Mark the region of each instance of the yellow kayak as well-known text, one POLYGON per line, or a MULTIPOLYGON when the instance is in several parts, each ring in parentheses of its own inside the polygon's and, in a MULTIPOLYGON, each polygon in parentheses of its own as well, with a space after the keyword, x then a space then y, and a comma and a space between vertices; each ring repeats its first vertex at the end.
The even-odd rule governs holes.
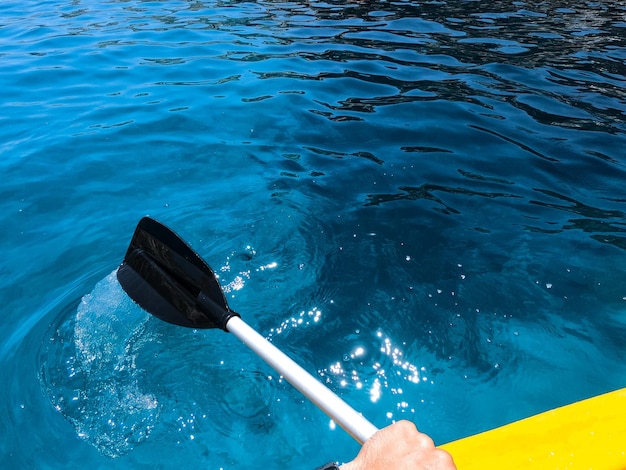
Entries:
POLYGON ((525 469, 558 470, 588 469, 599 470, 626 470, 626 387, 619 390, 584 400, 558 408, 485 432, 439 446, 451 453, 459 470, 512 470, 525 469))

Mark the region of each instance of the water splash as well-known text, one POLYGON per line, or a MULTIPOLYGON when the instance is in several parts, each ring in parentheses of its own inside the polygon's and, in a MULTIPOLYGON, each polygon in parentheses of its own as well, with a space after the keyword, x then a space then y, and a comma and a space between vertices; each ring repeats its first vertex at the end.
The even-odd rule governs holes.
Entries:
POLYGON ((73 424, 79 437, 94 446, 103 454, 110 457, 118 457, 125 454, 147 439, 154 427, 159 415, 159 402, 155 396, 142 389, 143 370, 137 366, 138 356, 153 335, 146 332, 145 326, 149 316, 136 306, 124 293, 113 272, 97 284, 92 292, 82 298, 77 308, 76 316, 65 321, 51 337, 42 362, 42 379, 55 408, 73 424))

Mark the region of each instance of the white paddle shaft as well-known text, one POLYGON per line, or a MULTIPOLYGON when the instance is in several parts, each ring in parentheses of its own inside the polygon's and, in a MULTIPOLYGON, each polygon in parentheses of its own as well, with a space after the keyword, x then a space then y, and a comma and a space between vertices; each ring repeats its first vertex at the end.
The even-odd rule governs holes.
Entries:
POLYGON ((315 378, 246 323, 239 316, 234 316, 227 321, 226 328, 258 355, 297 389, 361 444, 368 440, 378 429, 370 422, 333 392, 315 378))

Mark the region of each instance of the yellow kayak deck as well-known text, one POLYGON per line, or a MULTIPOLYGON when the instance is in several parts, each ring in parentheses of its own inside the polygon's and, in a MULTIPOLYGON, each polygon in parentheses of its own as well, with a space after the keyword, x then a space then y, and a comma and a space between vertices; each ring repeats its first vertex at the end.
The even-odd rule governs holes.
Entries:
POLYGON ((588 469, 599 470, 626 470, 626 387, 619 390, 584 400, 558 408, 488 431, 439 446, 451 453, 459 470, 511 470, 526 469, 559 470, 588 469))

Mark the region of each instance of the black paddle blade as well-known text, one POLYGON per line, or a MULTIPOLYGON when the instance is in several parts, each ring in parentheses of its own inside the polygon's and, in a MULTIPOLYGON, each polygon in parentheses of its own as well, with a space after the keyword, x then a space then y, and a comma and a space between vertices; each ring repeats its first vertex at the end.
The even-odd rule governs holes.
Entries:
POLYGON ((204 260, 176 234, 164 225, 148 217, 143 217, 137 226, 124 260, 117 271, 117 278, 125 292, 138 304, 148 312, 169 323, 192 328, 220 328, 227 331, 226 324, 232 316, 239 316, 236 312, 229 309, 221 288, 214 273, 204 260))

